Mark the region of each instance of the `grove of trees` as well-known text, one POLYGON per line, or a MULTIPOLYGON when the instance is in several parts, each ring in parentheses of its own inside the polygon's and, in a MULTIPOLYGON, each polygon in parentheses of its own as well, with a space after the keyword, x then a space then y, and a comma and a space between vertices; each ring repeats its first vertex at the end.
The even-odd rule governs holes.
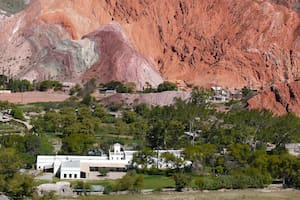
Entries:
MULTIPOLYGON (((28 133, 24 136, 18 135, 2 135, 0 142, 0 190, 10 195, 23 198, 32 194, 32 178, 20 172, 19 168, 31 168, 38 154, 52 154, 54 150, 48 139, 50 137, 60 140, 62 144, 59 154, 88 155, 89 151, 100 146, 106 151, 113 142, 118 142, 120 138, 104 142, 103 132, 113 135, 125 136, 129 141, 127 145, 139 151, 133 158, 135 165, 131 167, 141 166, 136 172, 129 173, 116 184, 109 187, 111 191, 123 190, 140 191, 143 184, 143 177, 138 173, 163 174, 173 177, 177 191, 190 185, 192 175, 198 179, 194 183, 195 187, 199 189, 244 188, 262 187, 267 184, 271 183, 273 179, 281 179, 287 187, 300 188, 300 158, 289 154, 285 147, 289 143, 298 143, 300 139, 300 119, 292 113, 282 116, 277 116, 265 110, 248 110, 244 108, 233 109, 225 113, 217 112, 214 106, 208 100, 211 94, 203 89, 195 88, 188 100, 175 99, 173 105, 161 106, 151 106, 143 104, 135 104, 131 106, 103 106, 99 104, 88 94, 84 94, 81 102, 77 100, 64 102, 57 107, 47 107, 43 113, 32 118, 33 133, 28 133), (178 158, 171 154, 165 153, 160 157, 172 167, 163 171, 159 170, 154 160, 157 150, 163 149, 182 149, 182 157, 178 158), (122 113, 121 117, 117 118, 109 114, 109 109, 122 113), (184 165, 188 160, 192 165, 184 165), (13 190, 12 187, 20 190, 13 190), (152 169, 147 167, 152 165, 152 169)), ((91 81, 85 85, 85 88, 95 88, 95 82, 91 81)), ((3 109, 14 105, 2 102, 0 106, 3 109)), ((20 107, 16 106, 13 112, 22 114, 20 107)), ((119 84, 113 83, 114 87, 119 84)), ((105 170, 100 173, 105 174, 105 170)))

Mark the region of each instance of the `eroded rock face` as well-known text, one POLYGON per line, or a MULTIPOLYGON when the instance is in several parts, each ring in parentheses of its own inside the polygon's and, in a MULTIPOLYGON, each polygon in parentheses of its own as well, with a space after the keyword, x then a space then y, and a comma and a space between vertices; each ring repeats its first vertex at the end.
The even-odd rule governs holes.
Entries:
MULTIPOLYGON (((127 82, 135 82, 138 89, 142 89, 146 82, 150 83, 152 86, 156 86, 163 81, 159 73, 154 68, 152 64, 133 48, 122 28, 118 23, 114 22, 102 26, 97 22, 98 29, 91 33, 87 32, 80 32, 78 26, 73 25, 75 15, 69 16, 64 11, 69 9, 65 8, 61 13, 56 13, 55 8, 53 13, 48 10, 43 13, 45 4, 44 1, 34 1, 27 9, 15 16, 0 21, 0 25, 5 26, 0 33, 0 44, 2 48, 0 59, 0 68, 5 75, 32 80, 54 79, 71 82, 85 82, 94 77, 99 82, 107 82, 113 80, 117 80, 127 82), (88 33, 87 35, 80 35, 88 33)), ((86 24, 80 24, 83 30, 86 24)), ((85 20, 89 20, 89 16, 85 16, 85 20)), ((83 20, 82 22, 90 23, 83 20)))
POLYGON ((253 109, 267 109, 278 115, 283 115, 288 113, 291 112, 295 113, 296 115, 300 117, 300 82, 296 81, 291 83, 275 85, 273 86, 269 89, 259 94, 248 100, 248 108, 253 109))
POLYGON ((298 31, 299 19, 298 14, 291 9, 292 5, 298 3, 291 0, 284 6, 279 1, 263 0, 256 1, 250 0, 200 0, 196 1, 184 0, 171 1, 165 0, 144 0, 133 3, 129 0, 115 1, 108 2, 108 8, 115 19, 126 25, 127 31, 137 48, 154 63, 155 63, 165 78, 176 80, 182 80, 202 86, 219 85, 230 88, 246 86, 250 86, 255 88, 266 87, 273 83, 285 81, 292 81, 298 78, 299 46, 298 31), (147 36, 148 40, 141 40, 141 36, 147 36))
POLYGON ((146 81, 157 86, 162 80, 157 71, 167 80, 184 82, 207 87, 214 85, 219 85, 225 88, 240 88, 247 86, 254 88, 269 88, 270 85, 285 82, 292 82, 299 79, 300 45, 300 20, 298 11, 299 1, 295 0, 189 0, 109 0, 33 0, 29 6, 22 12, 12 17, 0 19, 0 26, 5 28, 0 29, 0 68, 12 75, 34 79, 53 78, 69 81, 85 81, 94 77, 101 81, 107 81, 111 79, 136 82, 140 89, 146 81), (123 27, 117 32, 116 23, 110 24, 114 20, 123 27), (115 29, 109 32, 104 29, 115 29))
POLYGON ((100 58, 99 57, 98 62, 91 66, 83 75, 83 80, 87 81, 91 77, 93 77, 100 82, 107 82, 111 80, 119 80, 123 82, 136 82, 136 88, 140 90, 147 82, 156 88, 158 84, 163 82, 163 80, 157 71, 154 70, 149 62, 144 58, 132 47, 127 38, 122 28, 119 24, 113 22, 90 34, 85 37, 93 41, 97 44, 96 48, 100 58))

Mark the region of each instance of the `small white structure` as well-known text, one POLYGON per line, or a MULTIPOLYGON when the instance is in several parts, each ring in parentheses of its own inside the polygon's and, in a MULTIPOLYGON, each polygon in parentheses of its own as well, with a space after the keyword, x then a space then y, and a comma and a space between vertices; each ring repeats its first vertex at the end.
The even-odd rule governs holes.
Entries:
POLYGON ((0 94, 11 94, 11 90, 0 90, 0 94))
POLYGON ((288 143, 290 144, 285 144, 285 148, 288 150, 289 154, 297 156, 300 154, 300 143, 288 143))
POLYGON ((118 92, 115 90, 107 90, 106 89, 105 94, 116 94, 118 92))
POLYGON ((70 82, 62 82, 62 89, 64 92, 72 90, 70 89, 76 86, 76 83, 70 82))

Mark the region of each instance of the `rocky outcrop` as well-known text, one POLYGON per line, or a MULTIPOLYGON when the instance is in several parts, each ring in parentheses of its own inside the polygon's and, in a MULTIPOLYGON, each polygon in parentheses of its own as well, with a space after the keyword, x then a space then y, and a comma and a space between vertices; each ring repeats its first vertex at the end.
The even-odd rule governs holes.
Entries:
MULTIPOLYGON (((298 34, 299 16, 291 8, 284 6, 279 2, 264 0, 257 1, 249 0, 236 1, 230 0, 201 0, 197 1, 183 0, 172 1, 162 0, 145 0, 133 2, 129 0, 119 1, 115 0, 108 3, 109 10, 114 19, 119 21, 127 27, 127 31, 137 48, 154 63, 155 63, 165 78, 172 80, 183 80, 190 83, 203 86, 218 85, 231 88, 239 88, 243 86, 249 86, 254 88, 267 87, 271 84, 286 81, 292 81, 298 78, 298 50, 299 43, 298 34), (141 40, 141 35, 146 36, 149 40, 141 40)), ((289 7, 296 2, 290 1, 289 7)))
POLYGON ((121 26, 117 22, 113 22, 100 29, 84 37, 96 43, 96 47, 99 57, 98 61, 87 70, 82 76, 84 81, 90 80, 90 77, 96 78, 99 82, 107 82, 111 80, 119 80, 123 82, 135 82, 137 89, 141 90, 146 83, 147 83, 155 87, 157 87, 158 84, 163 82, 163 80, 158 72, 154 70, 151 64, 132 47, 127 38, 121 26))
POLYGON ((35 79, 52 78, 76 82, 85 81, 93 77, 100 81, 105 81, 112 79, 137 82, 139 88, 148 81, 155 86, 162 80, 161 75, 164 79, 208 87, 212 85, 219 85, 225 88, 240 88, 247 86, 254 88, 269 88, 270 85, 299 80, 300 46, 300 20, 298 10, 299 0, 187 0, 141 0, 137 1, 127 0, 33 0, 31 4, 22 12, 12 17, 0 19, 0 57, 0 69, 6 73, 19 77, 35 79), (118 29, 116 23, 109 24, 114 20, 123 27, 118 29))
POLYGON ((253 109, 267 109, 278 115, 283 115, 287 113, 292 112, 296 114, 296 115, 300 117, 300 82, 298 81, 296 82, 291 82, 293 83, 275 85, 273 86, 269 89, 255 96, 248 100, 248 108, 253 109))
MULTIPOLYGON (((85 82, 92 78, 96 78, 97 82, 107 82, 113 80, 117 80, 125 82, 135 82, 138 90, 142 88, 146 83, 156 86, 163 81, 158 71, 154 69, 153 65, 138 52, 137 52, 129 41, 121 26, 115 22, 102 26, 97 23, 98 29, 91 33, 87 32, 79 32, 73 18, 63 13, 56 13, 55 8, 53 13, 43 12, 44 1, 34 1, 27 9, 15 16, 1 20, 0 23, 5 28, 0 31, 0 44, 1 48, 0 61, 0 70, 6 75, 18 78, 24 78, 32 80, 55 79, 70 82, 85 82), (85 35, 80 34, 90 33, 85 35)), ((82 30, 86 26, 81 25, 82 30)))

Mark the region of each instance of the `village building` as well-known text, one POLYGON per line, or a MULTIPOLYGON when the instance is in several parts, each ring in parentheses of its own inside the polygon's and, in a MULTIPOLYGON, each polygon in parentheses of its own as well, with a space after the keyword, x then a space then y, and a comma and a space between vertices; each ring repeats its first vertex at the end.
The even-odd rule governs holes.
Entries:
POLYGON ((65 92, 67 92, 71 90, 71 88, 75 87, 76 85, 76 83, 68 82, 62 82, 62 90, 65 92))
POLYGON ((115 90, 105 90, 105 94, 108 94, 106 95, 111 94, 116 94, 118 92, 115 90))
POLYGON ((223 89, 222 87, 218 86, 215 86, 211 87, 212 92, 213 90, 214 95, 210 98, 210 102, 215 103, 225 103, 229 101, 230 100, 230 96, 229 92, 223 89))

